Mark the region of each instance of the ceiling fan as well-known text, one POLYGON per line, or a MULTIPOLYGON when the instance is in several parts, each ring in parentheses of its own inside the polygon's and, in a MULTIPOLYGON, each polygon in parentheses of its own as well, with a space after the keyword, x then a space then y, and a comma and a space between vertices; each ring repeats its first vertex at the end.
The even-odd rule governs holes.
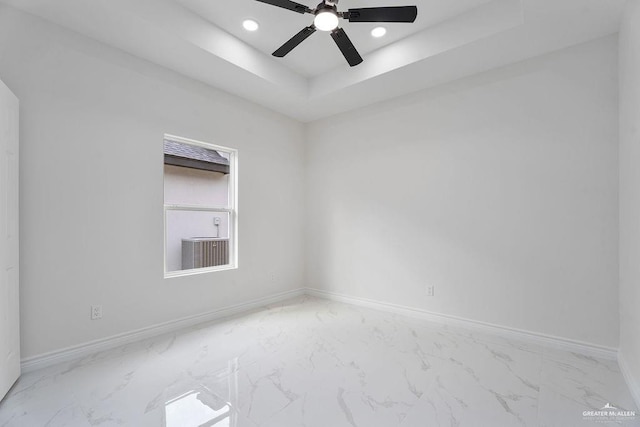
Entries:
POLYGON ((345 12, 337 12, 337 6, 338 0, 323 0, 314 10, 304 5, 288 0, 257 0, 257 1, 290 10, 302 14, 307 13, 315 15, 314 22, 309 26, 303 29, 274 52, 272 56, 283 57, 318 30, 327 32, 331 32, 331 36, 347 61, 352 67, 364 61, 344 30, 339 27, 339 18, 346 19, 350 22, 377 22, 410 23, 414 22, 417 16, 417 6, 410 6, 378 7, 350 9, 345 12))

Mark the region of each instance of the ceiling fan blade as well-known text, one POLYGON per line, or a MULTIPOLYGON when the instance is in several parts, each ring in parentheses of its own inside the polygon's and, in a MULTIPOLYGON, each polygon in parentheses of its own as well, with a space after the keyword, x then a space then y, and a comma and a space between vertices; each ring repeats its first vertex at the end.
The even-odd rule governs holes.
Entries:
POLYGON ((303 14, 306 13, 312 13, 312 10, 306 6, 289 0, 257 0, 257 1, 279 7, 303 14))
POLYGON ((369 8, 349 9, 345 17, 351 22, 389 22, 410 23, 415 21, 417 16, 417 6, 402 6, 400 7, 377 7, 369 8))
POLYGON ((337 28, 336 30, 332 31, 331 35, 333 39, 341 51, 350 66, 354 66, 359 64, 364 61, 350 40, 345 31, 341 28, 337 28))
POLYGON ((310 26, 303 29, 280 47, 271 55, 278 57, 283 57, 296 47, 312 34, 316 32, 316 28, 314 26, 310 26))

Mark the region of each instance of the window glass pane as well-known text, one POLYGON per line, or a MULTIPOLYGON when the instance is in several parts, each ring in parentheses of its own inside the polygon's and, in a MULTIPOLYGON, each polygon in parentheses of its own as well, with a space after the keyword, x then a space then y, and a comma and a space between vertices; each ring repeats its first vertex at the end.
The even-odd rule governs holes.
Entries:
POLYGON ((230 215, 226 212, 198 211, 185 209, 181 210, 172 210, 166 210, 166 260, 168 272, 225 265, 229 264, 231 251, 229 239, 230 233, 230 215))
POLYGON ((164 196, 165 204, 172 205, 183 205, 225 207, 229 207, 230 154, 222 151, 205 148, 199 146, 168 140, 164 140, 164 196))
POLYGON ((164 136, 164 198, 166 227, 165 232, 165 277, 177 277, 182 270, 190 274, 195 270, 209 271, 214 267, 236 268, 237 243, 230 240, 235 238, 236 226, 235 204, 237 151, 231 148, 169 135, 164 136))

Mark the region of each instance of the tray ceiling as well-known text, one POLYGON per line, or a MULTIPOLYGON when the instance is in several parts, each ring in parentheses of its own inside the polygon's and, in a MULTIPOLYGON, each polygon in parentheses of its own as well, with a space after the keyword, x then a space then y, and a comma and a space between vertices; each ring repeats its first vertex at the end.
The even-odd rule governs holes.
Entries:
MULTIPOLYGON (((252 0, 215 1, 209 0, 175 0, 190 10, 260 51, 268 55, 303 28, 311 24, 314 16, 307 14, 303 15, 252 0), (261 25, 257 32, 247 32, 242 26, 243 19, 253 19, 261 25)), ((416 5, 419 11, 417 21, 412 24, 395 23, 381 24, 387 28, 387 34, 380 38, 373 38, 370 33, 372 29, 381 25, 372 23, 352 23, 342 20, 340 25, 346 31, 361 55, 365 56, 373 51, 487 3, 492 0, 408 0, 404 2, 397 0, 341 0, 338 4, 338 10, 346 10, 350 8, 404 5, 416 5)), ((318 32, 280 61, 295 72, 306 77, 314 77, 337 67, 343 67, 345 61, 329 35, 318 32)), ((319 1, 299 0, 303 4, 313 8, 319 1)))
MULTIPOLYGON (((0 0, 4 3, 207 84, 227 91, 299 120, 310 121, 436 85, 617 32, 625 0, 410 0, 340 0, 339 9, 376 6, 418 5, 418 18, 415 24, 385 24, 389 33, 381 39, 372 38, 369 31, 376 25, 344 22, 343 27, 363 56, 364 62, 356 67, 349 67, 329 36, 318 31, 284 59, 271 57, 271 52, 312 21, 312 15, 301 15, 252 0, 58 0, 0 0), (260 23, 260 29, 254 33, 245 32, 241 21, 251 17, 260 23)), ((298 0, 312 8, 315 2, 298 0)), ((0 13, 11 13, 5 7, 0 13)))

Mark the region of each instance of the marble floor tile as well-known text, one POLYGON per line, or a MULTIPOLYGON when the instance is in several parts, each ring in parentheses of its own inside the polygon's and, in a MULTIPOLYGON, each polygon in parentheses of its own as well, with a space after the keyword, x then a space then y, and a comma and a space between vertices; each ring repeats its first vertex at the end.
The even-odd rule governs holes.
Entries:
POLYGON ((537 402, 540 386, 540 376, 542 365, 542 355, 512 347, 479 341, 475 338, 468 337, 459 341, 459 346, 451 355, 446 364, 436 374, 436 381, 413 408, 403 425, 411 426, 450 425, 537 425, 537 402))
MULTIPOLYGON (((79 360, 23 375, 0 406, 0 427, 76 426, 247 427, 296 427, 559 426, 598 425, 583 416, 584 411, 600 409, 606 404, 629 410, 636 410, 616 362, 555 350, 468 330, 429 323, 421 320, 310 297, 301 297, 230 318, 99 353, 79 360)), ((609 425, 640 426, 640 418, 602 424, 609 425)))

